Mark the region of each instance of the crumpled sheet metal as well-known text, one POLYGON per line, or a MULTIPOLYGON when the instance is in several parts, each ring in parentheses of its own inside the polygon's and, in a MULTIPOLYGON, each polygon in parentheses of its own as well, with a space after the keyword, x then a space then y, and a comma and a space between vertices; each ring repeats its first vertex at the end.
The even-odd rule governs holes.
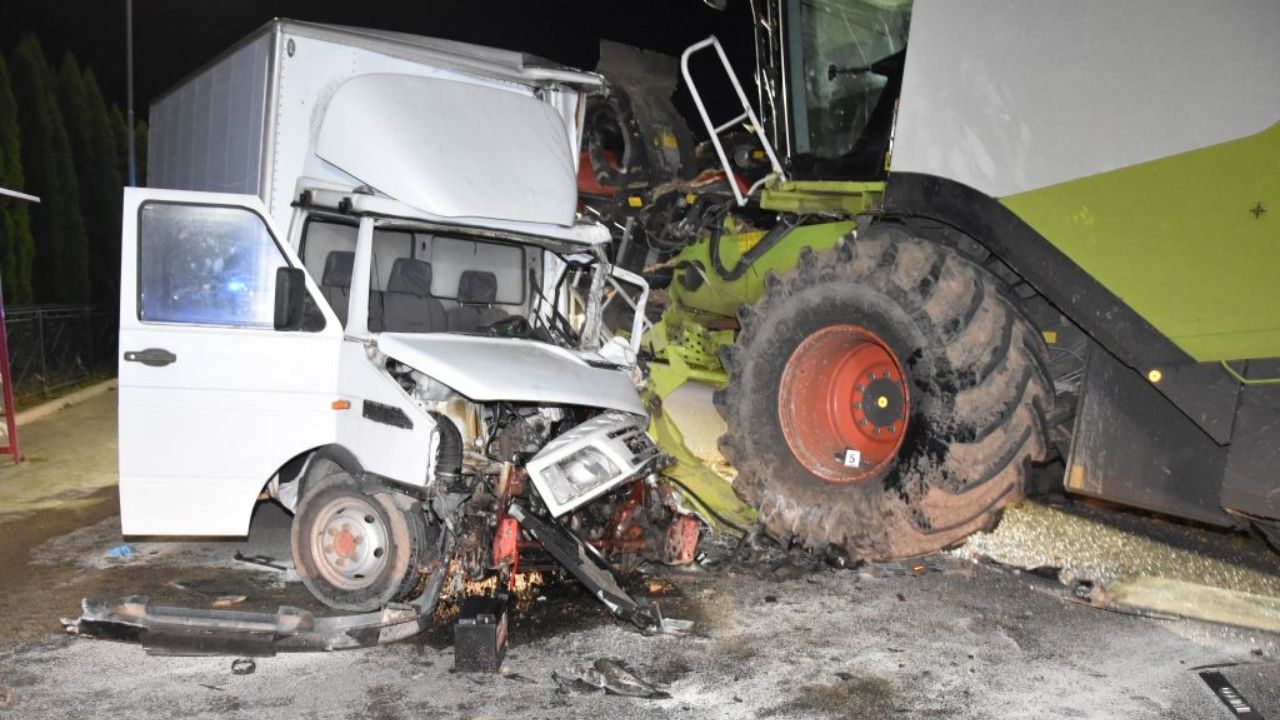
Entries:
POLYGON ((1062 582, 1088 581, 1096 585, 1108 586, 1128 578, 1154 577, 1260 595, 1280 595, 1280 576, 1178 547, 1080 515, 1059 510, 1029 501, 1024 501, 1006 509, 1002 520, 993 532, 975 534, 960 548, 952 552, 961 557, 988 559, 1004 565, 1026 569, 1059 568, 1062 582))
POLYGON ((61 621, 67 633, 78 636, 138 643, 152 654, 273 656, 278 652, 330 651, 368 647, 399 641, 421 632, 430 618, 430 612, 417 605, 392 605, 375 612, 357 615, 317 617, 308 611, 284 606, 274 613, 154 606, 146 596, 132 596, 109 602, 90 599, 82 601, 82 616, 61 621))
POLYGON ((634 674, 623 661, 610 658, 599 658, 589 665, 584 662, 575 662, 563 670, 553 673, 553 678, 562 689, 571 692, 590 692, 602 689, 608 694, 647 699, 664 699, 672 697, 666 691, 634 674))
POLYGON ((213 609, 154 606, 146 596, 131 596, 108 602, 86 598, 82 602, 82 615, 78 618, 63 618, 65 632, 78 636, 139 643, 150 653, 180 655, 231 655, 269 657, 279 652, 331 651, 369 647, 400 641, 422 632, 431 621, 447 573, 447 566, 443 565, 432 571, 421 595, 411 603, 389 605, 378 611, 354 615, 316 616, 302 609, 282 606, 274 613, 213 609))

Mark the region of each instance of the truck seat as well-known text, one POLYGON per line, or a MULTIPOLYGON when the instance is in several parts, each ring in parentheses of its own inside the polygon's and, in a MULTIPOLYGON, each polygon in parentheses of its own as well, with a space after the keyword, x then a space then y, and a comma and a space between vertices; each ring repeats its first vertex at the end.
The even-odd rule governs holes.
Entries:
POLYGON ((469 270, 461 273, 457 294, 459 306, 448 311, 448 330, 453 331, 471 331, 509 317, 508 312, 492 307, 496 299, 497 281, 495 273, 484 271, 469 270))
POLYGON ((326 257, 321 280, 321 292, 337 316, 341 324, 345 327, 347 320, 350 288, 354 261, 354 252, 348 251, 332 251, 326 257))
POLYGON ((448 325, 445 308, 439 300, 430 296, 432 269, 429 263, 409 258, 399 258, 394 261, 383 298, 383 329, 388 332, 439 332, 447 330, 448 325))

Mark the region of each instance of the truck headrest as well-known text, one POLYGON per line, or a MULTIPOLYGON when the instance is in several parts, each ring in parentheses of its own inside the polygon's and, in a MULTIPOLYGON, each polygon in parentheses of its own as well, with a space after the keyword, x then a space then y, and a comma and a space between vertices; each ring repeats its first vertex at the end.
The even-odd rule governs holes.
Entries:
POLYGON ((387 292, 409 294, 421 297, 429 296, 432 282, 432 269, 430 263, 410 258, 398 258, 393 263, 387 286, 387 292))
POLYGON ((351 284, 354 260, 354 252, 348 251, 332 251, 326 257, 321 281, 321 285, 326 287, 349 288, 351 284))
POLYGON ((461 273, 458 286, 457 297, 458 302, 462 304, 475 304, 490 305, 496 301, 497 279, 495 274, 487 271, 468 270, 461 273))

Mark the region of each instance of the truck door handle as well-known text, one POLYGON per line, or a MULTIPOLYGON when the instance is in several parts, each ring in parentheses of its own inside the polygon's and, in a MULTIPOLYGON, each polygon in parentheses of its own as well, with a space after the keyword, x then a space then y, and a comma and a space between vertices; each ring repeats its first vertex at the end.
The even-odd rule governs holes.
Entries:
POLYGON ((177 356, 173 353, 165 349, 159 348, 148 348, 140 351, 126 351, 124 354, 124 360, 130 362, 138 362, 151 367, 161 367, 176 362, 177 356))

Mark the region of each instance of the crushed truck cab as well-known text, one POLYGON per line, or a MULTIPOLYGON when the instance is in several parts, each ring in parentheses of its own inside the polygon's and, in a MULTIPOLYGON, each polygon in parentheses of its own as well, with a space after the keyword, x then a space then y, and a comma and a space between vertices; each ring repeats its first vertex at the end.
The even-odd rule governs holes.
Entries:
POLYGON ((509 52, 393 33, 276 20, 158 100, 152 109, 153 186, 125 193, 120 328, 120 495, 123 532, 128 535, 238 536, 247 534, 254 504, 269 495, 295 513, 292 540, 296 568, 310 590, 332 608, 369 612, 420 595, 454 559, 470 578, 515 571, 519 544, 508 540, 518 514, 605 552, 620 551, 615 515, 624 511, 633 530, 640 496, 640 535, 662 548, 662 527, 679 516, 678 502, 658 476, 665 459, 646 435, 636 359, 647 287, 639 277, 609 265, 606 229, 577 217, 576 177, 583 96, 599 84, 598 77, 509 52), (635 327, 616 335, 601 323, 606 304, 630 303, 635 327))

